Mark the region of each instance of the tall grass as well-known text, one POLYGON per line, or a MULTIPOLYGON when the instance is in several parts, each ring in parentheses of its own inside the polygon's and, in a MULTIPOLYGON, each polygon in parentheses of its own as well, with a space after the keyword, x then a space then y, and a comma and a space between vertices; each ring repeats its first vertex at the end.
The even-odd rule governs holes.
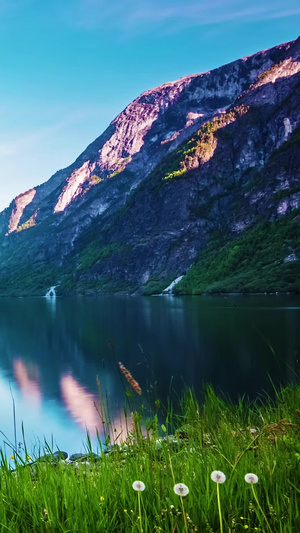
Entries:
MULTIPOLYGON (((148 431, 142 438, 143 415, 135 418, 134 431, 128 434, 127 442, 96 458, 91 453, 87 464, 70 464, 60 461, 54 462, 51 454, 43 461, 38 459, 33 463, 26 457, 7 460, 2 451, 0 474, 0 531, 23 532, 115 532, 173 532, 194 531, 216 533, 220 531, 220 518, 216 495, 216 487, 210 476, 214 470, 221 470, 227 477, 220 491, 223 531, 228 533, 247 531, 266 532, 266 520, 273 533, 300 533, 300 385, 279 390, 274 401, 267 397, 252 403, 244 399, 236 405, 217 397, 211 387, 207 387, 204 404, 200 407, 191 389, 186 390, 181 403, 181 410, 178 415, 172 414, 173 435, 166 434, 167 422, 158 426, 164 439, 157 439, 156 431, 148 431), (184 499, 184 506, 174 491, 174 483, 185 483, 190 492, 184 499), (255 487, 256 500, 253 495, 253 487, 244 481, 245 473, 256 473, 260 480, 255 487), (137 480, 142 481, 146 487, 140 499, 131 486, 137 480)), ((91 446, 89 441, 86 449, 91 452, 91 446)))

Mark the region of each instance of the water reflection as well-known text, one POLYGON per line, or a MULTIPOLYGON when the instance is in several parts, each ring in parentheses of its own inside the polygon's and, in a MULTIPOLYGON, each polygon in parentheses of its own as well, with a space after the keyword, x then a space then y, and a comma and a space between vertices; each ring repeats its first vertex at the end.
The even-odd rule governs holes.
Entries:
MULTIPOLYGON (((276 297, 256 298, 234 298, 235 305, 225 298, 164 298, 37 299, 5 299, 0 302, 0 376, 0 399, 3 394, 10 401, 5 385, 12 385, 19 420, 25 419, 29 430, 37 435, 52 432, 62 438, 61 447, 72 437, 72 444, 79 446, 87 430, 94 435, 97 430, 103 434, 103 428, 96 407, 100 401, 96 378, 100 377, 103 397, 110 410, 112 439, 125 430, 127 421, 124 415, 124 391, 117 363, 120 359, 143 388, 142 402, 151 405, 158 398, 166 402, 171 381, 179 396, 184 384, 193 386, 200 395, 203 383, 209 382, 235 399, 239 395, 247 394, 252 397, 263 390, 273 391, 268 378, 269 373, 277 384, 294 381, 299 373, 300 330, 298 326, 300 313, 299 298, 276 297), (38 409, 40 416, 33 417, 32 413, 38 409)), ((133 407, 139 406, 139 398, 132 397, 133 407)), ((0 413, 0 429, 5 425, 0 413)))
POLYGON ((56 296, 50 296, 50 297, 46 295, 45 300, 49 309, 50 309, 53 314, 55 314, 56 308, 56 296))
POLYGON ((113 418, 109 420, 112 412, 104 402, 103 397, 100 402, 99 395, 89 393, 72 375, 68 374, 61 377, 61 385, 62 397, 68 411, 74 420, 91 436, 95 436, 98 434, 102 439, 109 435, 111 443, 121 443, 126 437, 129 431, 132 431, 133 424, 130 416, 126 416, 123 408, 118 411, 113 410, 113 418), (108 419, 111 423, 107 426, 108 419))
POLYGON ((36 364, 32 365, 27 370, 27 368, 21 359, 15 359, 13 362, 13 369, 15 378, 18 384, 26 399, 27 399, 36 406, 39 406, 41 402, 41 392, 39 382, 39 369, 36 364))
POLYGON ((77 421, 80 426, 92 435, 95 435, 99 429, 100 420, 98 408, 98 399, 95 395, 88 393, 86 389, 80 385, 74 377, 69 374, 61 377, 60 382, 63 400, 71 416, 77 421))

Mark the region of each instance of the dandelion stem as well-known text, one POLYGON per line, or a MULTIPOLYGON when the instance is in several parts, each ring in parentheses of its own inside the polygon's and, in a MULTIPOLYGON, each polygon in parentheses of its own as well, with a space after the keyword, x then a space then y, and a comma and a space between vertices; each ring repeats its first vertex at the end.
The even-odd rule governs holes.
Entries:
POLYGON ((140 532, 143 533, 142 523, 141 506, 141 498, 140 491, 138 491, 138 500, 139 516, 140 528, 140 532))
POLYGON ((175 479, 173 468, 170 454, 168 451, 169 457, 169 459, 171 471, 174 484, 174 485, 176 484, 175 479))
POLYGON ((263 516, 266 523, 270 532, 271 533, 273 533, 266 516, 261 507, 259 503, 259 501, 256 494, 253 484, 251 484, 253 495, 255 500, 262 515, 263 516))
POLYGON ((184 508, 183 499, 181 495, 180 498, 182 507, 183 517, 184 517, 185 529, 186 533, 188 533, 187 525, 186 516, 184 508))
POLYGON ((219 489, 219 483, 217 483, 217 493, 218 509, 219 513, 220 527, 220 533, 223 533, 222 513, 221 510, 220 496, 219 489))

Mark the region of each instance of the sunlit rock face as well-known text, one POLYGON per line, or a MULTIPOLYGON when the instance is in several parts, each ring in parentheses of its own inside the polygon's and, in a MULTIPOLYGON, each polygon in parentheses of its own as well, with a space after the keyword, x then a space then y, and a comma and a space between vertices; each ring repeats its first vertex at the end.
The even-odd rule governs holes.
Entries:
MULTIPOLYGON (((70 167, 59 171, 45 183, 16 198, 9 208, 0 214, 0 233, 3 237, 0 267, 10 261, 54 265, 72 272, 71 291, 91 286, 91 291, 140 288, 145 284, 163 276, 170 282, 185 271, 193 262, 202 246, 208 242, 212 231, 223 227, 232 232, 243 231, 258 214, 282 216, 299 205, 297 189, 299 177, 295 156, 288 166, 283 152, 274 165, 273 154, 298 133, 299 115, 300 43, 298 39, 202 74, 193 74, 144 92, 113 120, 106 131, 92 143, 86 149, 70 167), (273 193, 284 189, 294 192, 276 200, 273 193), (257 174, 264 171, 265 176, 257 187, 257 174), (8 258, 8 251, 17 249, 14 259, 8 258)), ((57 285, 60 280, 52 278, 51 285, 57 285)))
POLYGON ((16 197, 14 201, 8 226, 8 234, 18 229, 19 222, 23 214, 25 209, 32 201, 36 193, 36 189, 32 189, 16 197))
POLYGON ((80 169, 75 170, 67 180, 67 182, 63 190, 60 195, 56 204, 54 208, 54 214, 65 210, 70 203, 75 200, 77 196, 81 194, 83 190, 83 184, 88 181, 91 175, 94 168, 95 168, 95 164, 92 164, 88 161, 79 168, 80 169))

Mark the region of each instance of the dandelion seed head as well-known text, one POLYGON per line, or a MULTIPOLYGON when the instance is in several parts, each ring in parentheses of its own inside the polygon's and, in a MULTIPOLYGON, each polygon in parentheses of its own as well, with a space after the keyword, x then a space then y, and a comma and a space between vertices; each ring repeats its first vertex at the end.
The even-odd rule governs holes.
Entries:
POLYGON ((178 495, 181 496, 185 496, 189 493, 189 489, 186 485, 182 483, 177 483, 179 484, 175 484, 174 488, 174 492, 178 495))
POLYGON ((211 474, 211 478, 214 482, 219 483, 224 483, 226 479, 226 477, 224 473, 220 471, 213 471, 211 474))
POLYGON ((258 482, 258 477, 257 475, 252 473, 249 473, 245 475, 245 481, 250 484, 253 484, 258 482))
POLYGON ((136 491, 141 492, 139 491, 144 491, 145 489, 145 484, 141 481, 135 481, 132 485, 133 489, 136 491))

